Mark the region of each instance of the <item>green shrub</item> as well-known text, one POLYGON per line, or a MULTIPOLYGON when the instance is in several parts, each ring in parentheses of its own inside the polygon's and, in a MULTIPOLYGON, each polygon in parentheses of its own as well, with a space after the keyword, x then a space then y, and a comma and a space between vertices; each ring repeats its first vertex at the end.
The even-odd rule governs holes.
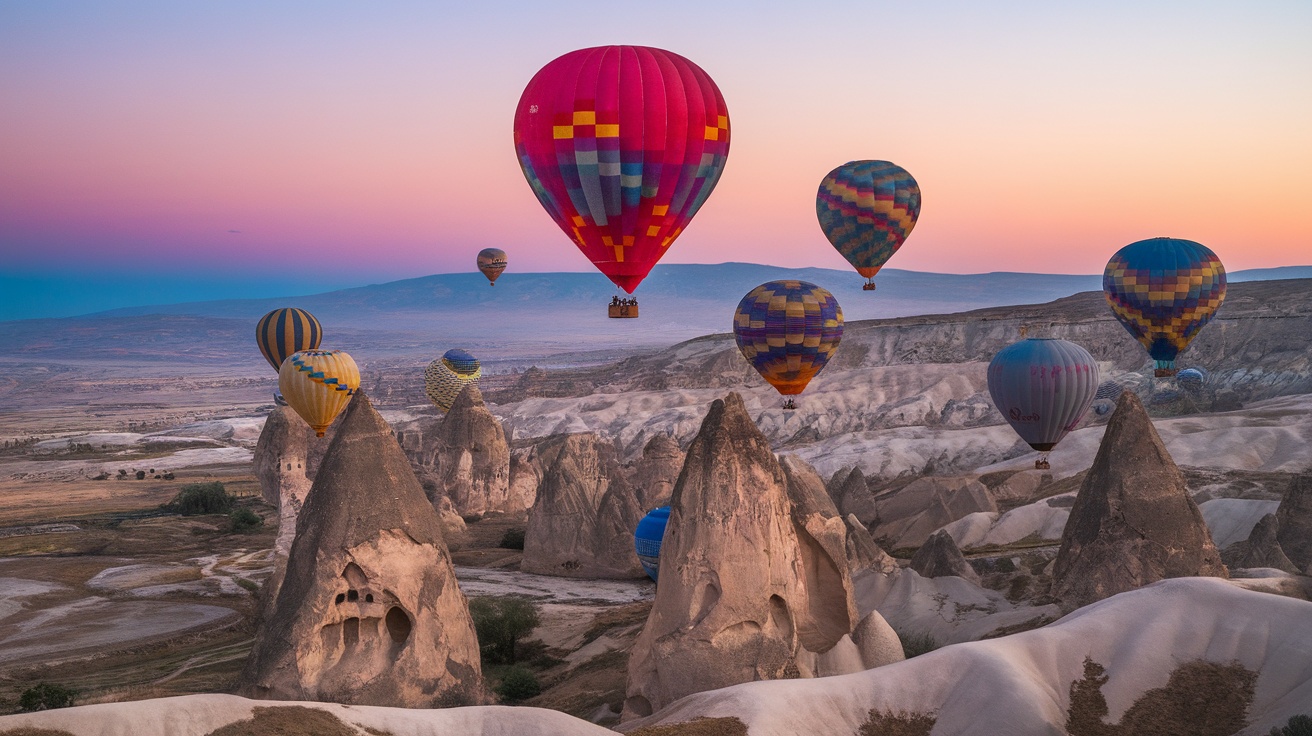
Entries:
POLYGON ((232 510, 233 498, 227 493, 223 484, 215 482, 187 484, 183 486, 173 500, 161 507, 166 511, 186 516, 208 514, 227 514, 232 510))
POLYGON ((541 691, 540 683, 534 674, 526 668, 521 666, 513 666, 506 671, 496 689, 497 694, 506 702, 518 702, 538 695, 541 691))
POLYGON ((1312 736, 1312 716, 1306 715, 1296 715, 1291 717, 1286 726, 1282 727, 1275 727, 1269 732, 1269 736, 1312 736))
POLYGON ((504 663, 514 663, 516 659, 516 646, 519 640, 531 632, 540 623, 537 608, 532 602, 520 598, 506 597, 494 598, 482 597, 470 599, 469 607, 479 641, 482 656, 487 662, 504 663))
POLYGON ((499 545, 501 548, 518 550, 524 550, 526 530, 522 528, 510 528, 504 533, 499 545))
POLYGON ((231 533, 247 533, 263 526, 264 522, 263 518, 258 514, 247 508, 238 508, 229 514, 230 528, 231 533))
POLYGON ((42 682, 24 691, 20 697, 19 704, 20 711, 29 712, 73 706, 77 691, 57 685, 42 682))
POLYGON ((936 650, 942 646, 934 637, 926 633, 907 633, 896 631, 904 649, 904 656, 908 659, 936 650))

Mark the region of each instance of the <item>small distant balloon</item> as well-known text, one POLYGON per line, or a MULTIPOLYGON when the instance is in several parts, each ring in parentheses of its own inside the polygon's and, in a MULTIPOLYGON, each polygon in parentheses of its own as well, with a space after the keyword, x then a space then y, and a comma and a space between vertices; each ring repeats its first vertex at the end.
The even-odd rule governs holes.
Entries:
MULTIPOLYGON (((782 395, 789 397, 800 394, 811 380, 823 369, 841 341, 843 326, 842 310, 830 291, 811 283, 797 280, 778 280, 760 285, 745 295, 735 311, 733 329, 738 347, 752 367, 782 395)), ((796 408, 790 397, 785 404, 785 408, 796 408)))
POLYGON ((671 510, 669 506, 664 506, 652 510, 638 522, 634 535, 636 553, 644 570, 653 581, 658 581, 660 553, 671 510))
POLYGON ((326 429, 346 406, 360 385, 359 369, 352 357, 344 351, 307 350, 294 353, 282 364, 279 377, 279 389, 286 401, 314 430, 319 437, 324 436, 326 429))
POLYGON ((816 199, 816 210, 821 229, 834 247, 867 281, 864 290, 874 290, 873 277, 902 245, 915 226, 921 207, 921 194, 917 181, 906 171, 892 162, 872 160, 850 161, 832 170, 821 182, 816 199))
POLYGON ((489 281, 492 286, 507 266, 507 258, 504 250, 493 248, 485 248, 477 256, 477 267, 489 281))
POLYGON ((448 412, 462 389, 469 383, 477 384, 481 374, 481 366, 478 360, 464 349, 450 349, 440 358, 431 362, 424 372, 426 394, 432 403, 442 412, 448 412))
POLYGON ((1098 390, 1099 371, 1096 362, 1085 348, 1068 341, 1048 338, 1028 338, 999 350, 990 363, 987 374, 989 392, 995 405, 1019 436, 1034 449, 1046 454, 1036 462, 1036 468, 1048 468, 1046 453, 1052 450, 1062 438, 1076 427, 1090 407, 1098 390))
POLYGON ((1226 294, 1226 273, 1221 261, 1210 249, 1193 241, 1163 237, 1139 241, 1123 247, 1109 260, 1104 273, 1104 293, 1113 313, 1131 335, 1144 346, 1155 363, 1155 375, 1159 378, 1176 374, 1175 359, 1213 317, 1223 302, 1226 294))
POLYGON ((297 308, 282 308, 273 310, 262 317, 257 324, 256 333, 256 340, 258 348, 275 371, 279 371, 286 358, 297 351, 314 350, 319 347, 322 336, 322 329, 317 319, 307 311, 297 308))

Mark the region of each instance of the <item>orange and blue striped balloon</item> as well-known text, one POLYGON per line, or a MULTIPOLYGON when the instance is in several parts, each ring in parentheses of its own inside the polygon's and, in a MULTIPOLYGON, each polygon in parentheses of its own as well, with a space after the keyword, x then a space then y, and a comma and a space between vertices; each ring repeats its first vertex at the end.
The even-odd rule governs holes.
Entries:
POLYGON ((1215 314, 1225 298, 1226 278, 1224 266, 1210 249, 1193 241, 1161 237, 1135 242, 1120 249, 1107 264, 1103 281, 1106 298, 1114 314, 1132 336, 1145 347, 1155 363, 1156 375, 1160 377, 1174 375, 1176 358, 1215 314))
POLYGON ((816 199, 816 210, 820 226, 831 243, 861 275, 871 280, 865 288, 873 289, 873 277, 902 244, 915 226, 921 207, 921 194, 917 181, 906 171, 891 162, 864 160, 849 162, 832 170, 821 182, 816 199))
POLYGON ((322 329, 316 318, 307 311, 297 308, 282 308, 273 310, 259 320, 256 330, 256 342, 261 352, 275 370, 279 371, 286 358, 296 352, 318 349, 322 336, 322 329))
POLYGON ((812 378, 822 370, 839 345, 843 329, 842 310, 831 293, 822 287, 800 280, 770 281, 753 289, 742 299, 735 312, 733 329, 738 347, 750 364, 784 396, 800 394, 812 378))

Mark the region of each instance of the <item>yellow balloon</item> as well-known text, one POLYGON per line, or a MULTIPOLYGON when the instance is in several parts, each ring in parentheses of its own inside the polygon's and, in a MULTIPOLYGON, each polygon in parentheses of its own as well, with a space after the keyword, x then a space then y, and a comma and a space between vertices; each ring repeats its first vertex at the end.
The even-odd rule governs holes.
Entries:
POLYGON ((280 369, 279 388, 288 404, 313 428, 319 437, 323 437, 326 429, 346 406, 360 385, 360 373, 354 360, 344 351, 307 350, 295 353, 285 360, 280 369))

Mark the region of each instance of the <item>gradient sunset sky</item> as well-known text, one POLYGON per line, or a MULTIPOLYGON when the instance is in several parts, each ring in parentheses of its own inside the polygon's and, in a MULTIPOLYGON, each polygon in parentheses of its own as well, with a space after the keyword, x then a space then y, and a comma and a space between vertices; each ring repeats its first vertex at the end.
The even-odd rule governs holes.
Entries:
POLYGON ((8 290, 11 316, 27 316, 15 300, 35 306, 99 294, 108 306, 230 296, 278 295, 470 269, 479 248, 503 247, 517 271, 586 270, 592 268, 540 207, 518 169, 511 139, 512 115, 524 86, 541 65, 574 48, 619 43, 657 46, 686 56, 708 72, 724 93, 732 123, 732 146, 721 184, 663 262, 706 263, 734 261, 847 268, 815 223, 815 188, 830 168, 854 158, 887 159, 907 168, 921 184, 924 205, 918 226, 888 267, 956 273, 995 271, 1098 273, 1116 248, 1159 234, 1196 240, 1210 246, 1231 270, 1312 262, 1312 2, 1009 2, 438 2, 434 3, 102 2, 3 2, 0 17, 0 291, 8 290), (120 294, 128 274, 171 286, 120 294))

